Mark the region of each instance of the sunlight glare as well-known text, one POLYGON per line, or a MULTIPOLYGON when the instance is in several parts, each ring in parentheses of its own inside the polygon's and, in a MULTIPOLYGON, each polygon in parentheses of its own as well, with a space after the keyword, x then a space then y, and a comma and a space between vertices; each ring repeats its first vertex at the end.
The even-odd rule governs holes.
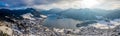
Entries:
POLYGON ((81 2, 81 6, 84 8, 91 8, 100 4, 101 3, 96 0, 84 0, 81 2))

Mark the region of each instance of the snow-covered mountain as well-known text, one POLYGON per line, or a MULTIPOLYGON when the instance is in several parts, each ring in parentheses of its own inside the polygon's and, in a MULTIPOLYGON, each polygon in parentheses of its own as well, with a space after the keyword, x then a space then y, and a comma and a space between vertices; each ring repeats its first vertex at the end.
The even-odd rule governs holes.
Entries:
POLYGON ((63 10, 59 9, 43 10, 38 11, 38 10, 31 8, 27 8, 25 9, 16 9, 12 10, 8 9, 0 9, 0 22, 4 23, 5 24, 0 24, 1 25, 0 28, 0 32, 1 30, 11 36, 28 36, 26 35, 31 36, 111 36, 120 35, 119 32, 120 34, 119 28, 120 30, 119 25, 120 27, 119 10, 108 10, 92 9, 71 9, 63 10), (9 28, 8 30, 4 30, 7 28, 9 28), (11 32, 13 34, 8 33, 11 32), (2 28, 3 26, 4 28, 4 29, 2 28), (8 31, 10 32, 6 32, 7 31, 8 31), (110 15, 111 14, 113 15, 110 15), (112 17, 113 16, 115 17, 112 17), (73 29, 74 28, 76 29, 73 29))

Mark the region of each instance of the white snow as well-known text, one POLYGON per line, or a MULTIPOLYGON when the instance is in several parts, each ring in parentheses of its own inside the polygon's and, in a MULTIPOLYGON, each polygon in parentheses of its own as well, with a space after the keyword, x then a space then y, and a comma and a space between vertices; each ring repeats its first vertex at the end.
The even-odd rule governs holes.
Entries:
POLYGON ((26 13, 28 14, 21 15, 22 17, 26 19, 35 20, 35 19, 31 17, 34 16, 30 13, 26 13))
POLYGON ((99 23, 95 23, 91 25, 89 26, 91 26, 102 29, 107 29, 111 28, 112 29, 119 25, 120 25, 120 22, 119 21, 120 19, 114 19, 116 20, 110 20, 110 22, 102 21, 104 20, 100 21, 96 21, 99 23))
POLYGON ((43 18, 47 18, 47 16, 43 15, 39 15, 43 18))

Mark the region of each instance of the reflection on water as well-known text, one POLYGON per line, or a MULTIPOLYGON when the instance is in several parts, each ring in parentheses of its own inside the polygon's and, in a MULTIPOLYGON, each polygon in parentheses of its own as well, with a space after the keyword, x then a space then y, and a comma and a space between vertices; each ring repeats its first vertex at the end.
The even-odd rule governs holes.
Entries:
POLYGON ((77 28, 76 25, 77 24, 81 22, 73 19, 65 18, 52 17, 48 17, 45 22, 44 25, 45 26, 46 26, 50 28, 62 28, 73 29, 77 28))

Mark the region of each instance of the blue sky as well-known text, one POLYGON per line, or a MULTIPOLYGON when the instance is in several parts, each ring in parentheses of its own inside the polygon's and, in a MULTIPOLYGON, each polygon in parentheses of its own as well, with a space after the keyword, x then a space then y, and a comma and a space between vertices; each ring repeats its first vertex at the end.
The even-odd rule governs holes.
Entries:
POLYGON ((7 7, 9 5, 5 3, 0 1, 0 7, 7 7))
POLYGON ((76 9, 85 8, 94 8, 107 9, 115 9, 120 8, 120 0, 0 0, 0 8, 4 7, 7 8, 13 8, 26 7, 33 7, 39 9, 50 9, 54 8, 67 9, 72 8, 76 9))

